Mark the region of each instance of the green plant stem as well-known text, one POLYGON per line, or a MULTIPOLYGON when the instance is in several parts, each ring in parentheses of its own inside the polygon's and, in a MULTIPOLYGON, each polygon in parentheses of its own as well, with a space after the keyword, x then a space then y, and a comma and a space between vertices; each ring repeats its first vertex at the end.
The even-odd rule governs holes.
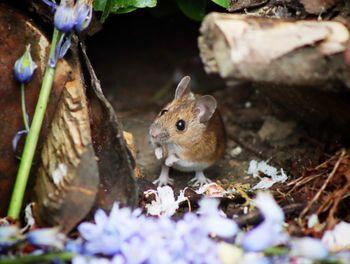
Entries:
MULTIPOLYGON (((48 101, 50 95, 54 77, 55 67, 46 66, 46 68, 39 96, 35 110, 31 126, 25 142, 24 148, 12 195, 10 202, 8 213, 8 216, 14 219, 18 219, 21 209, 24 195, 30 171, 35 152, 37 145, 48 101)), ((60 32, 56 29, 54 29, 50 50, 49 56, 49 60, 54 57, 55 53, 56 46, 60 36, 60 32)))
POLYGON ((59 259, 63 261, 70 261, 75 255, 75 253, 69 252, 58 252, 54 253, 51 253, 39 255, 26 255, 14 258, 0 258, 0 264, 11 264, 30 263, 42 263, 51 262, 56 259, 59 259))
POLYGON ((28 131, 29 131, 28 117, 27 114, 25 100, 25 90, 24 83, 21 83, 21 104, 23 120, 25 129, 28 131))

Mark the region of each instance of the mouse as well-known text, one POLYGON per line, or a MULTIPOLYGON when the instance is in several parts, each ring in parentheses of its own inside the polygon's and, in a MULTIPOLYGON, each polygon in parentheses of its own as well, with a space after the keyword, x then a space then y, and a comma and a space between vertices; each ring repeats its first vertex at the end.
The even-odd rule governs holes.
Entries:
POLYGON ((162 166, 160 176, 153 183, 159 186, 172 185, 174 181, 169 175, 169 168, 186 172, 195 172, 194 178, 190 180, 189 184, 193 186, 202 186, 212 181, 205 176, 203 171, 216 163, 224 155, 226 144, 226 134, 224 124, 218 108, 216 99, 210 95, 202 95, 196 94, 191 91, 191 78, 188 76, 184 76, 177 86, 174 98, 171 102, 164 106, 154 120, 149 129, 150 140, 153 147, 156 158, 162 162, 162 166))

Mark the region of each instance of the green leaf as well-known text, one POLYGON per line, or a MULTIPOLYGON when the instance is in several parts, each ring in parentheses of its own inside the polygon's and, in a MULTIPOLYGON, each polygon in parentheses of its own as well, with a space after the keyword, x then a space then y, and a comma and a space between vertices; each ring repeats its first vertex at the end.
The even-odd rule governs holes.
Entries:
POLYGON ((94 0, 93 3, 93 7, 95 11, 103 11, 105 7, 106 3, 106 0, 94 0))
MULTIPOLYGON (((130 8, 132 7, 136 9, 137 8, 143 8, 147 7, 151 8, 156 6, 157 4, 157 0, 111 0, 110 13, 115 13, 119 12, 119 9, 126 8, 130 8)), ((104 11, 104 10, 106 6, 107 0, 94 0, 94 10, 97 11, 104 11)))
POLYGON ((230 0, 210 0, 213 2, 222 7, 226 9, 228 8, 230 4, 230 0))
POLYGON ((155 7, 157 3, 157 0, 94 0, 94 10, 97 11, 102 11, 101 19, 100 19, 102 23, 106 20, 110 13, 119 14, 132 12, 138 8, 153 7, 155 7))
POLYGON ((188 17, 196 21, 201 21, 204 17, 206 12, 207 0, 177 0, 177 3, 182 12, 188 17))

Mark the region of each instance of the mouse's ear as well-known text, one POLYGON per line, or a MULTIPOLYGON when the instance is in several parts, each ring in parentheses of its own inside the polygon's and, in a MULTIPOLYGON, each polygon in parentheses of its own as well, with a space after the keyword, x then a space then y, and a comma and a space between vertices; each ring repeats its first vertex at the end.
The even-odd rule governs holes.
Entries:
POLYGON ((214 113, 217 107, 217 103, 216 100, 213 96, 209 95, 205 95, 200 97, 196 100, 195 107, 195 114, 196 114, 199 121, 199 122, 203 123, 209 121, 212 116, 214 113))
POLYGON ((176 89, 175 95, 175 99, 178 99, 191 92, 191 88, 190 84, 191 78, 188 76, 186 76, 182 78, 178 85, 176 89))

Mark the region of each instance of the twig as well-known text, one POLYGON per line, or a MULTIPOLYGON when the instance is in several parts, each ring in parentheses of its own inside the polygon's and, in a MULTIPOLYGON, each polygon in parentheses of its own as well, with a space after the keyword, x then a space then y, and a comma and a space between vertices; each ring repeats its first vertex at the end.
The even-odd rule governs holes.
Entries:
POLYGON ((345 149, 343 149, 342 148, 341 153, 333 169, 326 180, 322 186, 307 206, 302 212, 300 215, 300 217, 304 217, 311 207, 319 198, 324 191, 328 184, 332 179, 336 172, 342 160, 346 153, 345 149))

